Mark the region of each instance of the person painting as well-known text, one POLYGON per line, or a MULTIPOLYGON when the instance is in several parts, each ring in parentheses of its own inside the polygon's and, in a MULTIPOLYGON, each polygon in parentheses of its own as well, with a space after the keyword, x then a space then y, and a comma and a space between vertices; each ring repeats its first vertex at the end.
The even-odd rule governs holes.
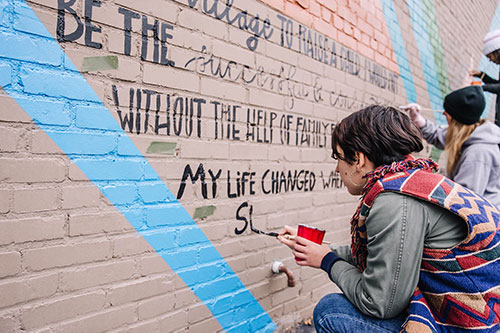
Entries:
MULTIPOLYGON (((468 73, 473 76, 480 78, 484 83, 483 90, 497 95, 496 101, 496 105, 495 124, 500 127, 500 80, 495 80, 489 76, 484 72, 476 70, 473 70, 468 73)), ((483 43, 483 54, 491 61, 496 64, 500 64, 500 29, 489 32, 484 38, 483 43)))
POLYGON ((484 95, 481 86, 469 86, 449 93, 444 100, 444 114, 448 123, 448 127, 437 127, 420 114, 420 105, 413 103, 404 107, 409 110, 411 119, 421 130, 426 141, 440 149, 444 149, 447 156, 447 165, 446 170, 449 178, 483 196, 500 208, 500 128, 489 121, 480 118, 485 106, 484 95))
POLYGON ((420 131, 404 113, 392 107, 373 105, 352 114, 337 124, 332 134, 332 156, 337 162, 336 169, 350 194, 361 197, 360 203, 351 220, 351 246, 320 245, 298 236, 296 228, 288 226, 279 232, 278 240, 292 249, 298 265, 323 269, 344 293, 326 294, 315 307, 313 320, 317 332, 418 332, 452 331, 495 332, 500 328, 500 286, 499 233, 500 211, 490 202, 479 195, 436 172, 438 166, 430 159, 414 159, 410 154, 423 149, 420 131))

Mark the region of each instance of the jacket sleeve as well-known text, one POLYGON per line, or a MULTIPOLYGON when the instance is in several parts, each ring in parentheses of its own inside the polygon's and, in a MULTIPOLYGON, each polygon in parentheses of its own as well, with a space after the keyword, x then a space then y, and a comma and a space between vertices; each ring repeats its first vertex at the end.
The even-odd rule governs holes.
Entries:
POLYGON ((488 83, 483 85, 483 90, 485 91, 499 95, 500 95, 500 82, 497 81, 497 83, 488 83))
POLYGON ((428 143, 433 145, 437 148, 443 150, 445 147, 445 139, 447 131, 447 127, 438 127, 433 123, 426 119, 425 125, 420 128, 421 131, 424 138, 428 143))
POLYGON ((455 171, 453 178, 454 181, 466 187, 480 195, 484 195, 487 186, 492 172, 492 162, 485 159, 483 155, 481 155, 481 150, 471 145, 467 150, 463 152, 455 171))
POLYGON ((484 72, 481 72, 485 75, 484 76, 482 80, 485 83, 500 83, 500 81, 493 78, 488 75, 484 72))
POLYGON ((343 260, 348 262, 352 264, 354 264, 353 258, 352 257, 350 245, 340 246, 335 246, 332 244, 331 246, 330 244, 330 249, 339 257, 343 260))
POLYGON ((407 306, 418 282, 420 265, 422 257, 424 241, 428 216, 423 205, 416 199, 396 193, 382 193, 375 200, 366 222, 368 239, 368 253, 366 269, 362 272, 352 263, 345 261, 337 261, 331 268, 330 277, 339 287, 345 295, 362 313, 379 318, 392 318, 401 313, 407 306), (411 221, 407 220, 411 217, 411 221))

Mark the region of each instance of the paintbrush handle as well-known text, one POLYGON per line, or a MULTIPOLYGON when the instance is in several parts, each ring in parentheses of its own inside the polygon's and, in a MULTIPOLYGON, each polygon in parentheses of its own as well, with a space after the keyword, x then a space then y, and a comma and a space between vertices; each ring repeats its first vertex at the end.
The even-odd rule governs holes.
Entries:
MULTIPOLYGON (((283 235, 284 238, 288 240, 295 240, 296 238, 297 237, 287 234, 283 235)), ((331 244, 331 242, 327 241, 323 241, 322 244, 331 244)))
MULTIPOLYGON (((420 110, 423 111, 430 111, 443 112, 443 110, 437 110, 430 108, 428 108, 420 107, 420 110)), ((406 110, 406 106, 402 105, 403 106, 399 106, 399 109, 406 110)))

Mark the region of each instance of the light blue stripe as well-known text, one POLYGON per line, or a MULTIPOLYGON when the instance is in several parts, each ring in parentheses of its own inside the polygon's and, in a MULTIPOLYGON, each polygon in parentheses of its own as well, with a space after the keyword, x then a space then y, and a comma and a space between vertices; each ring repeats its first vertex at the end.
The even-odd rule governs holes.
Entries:
MULTIPOLYGON (((479 66, 480 70, 486 73, 491 77, 497 79, 499 74, 498 65, 490 61, 486 56, 482 54, 482 49, 481 52, 481 58, 479 66)), ((492 19, 489 31, 500 29, 500 1, 499 1, 494 15, 492 19)), ((486 99, 486 104, 485 111, 482 116, 484 118, 488 118, 492 108, 493 98, 496 96, 493 94, 485 91, 486 99)))
POLYGON ((434 118, 437 125, 446 125, 447 123, 445 118, 442 113, 443 107, 443 97, 441 93, 439 79, 434 57, 434 53, 429 39, 429 35, 427 27, 427 21, 421 0, 408 0, 407 2, 413 29, 414 35, 416 41, 428 93, 431 106, 432 109, 440 111, 434 111, 434 118))
POLYGON ((396 57, 406 94, 409 103, 415 103, 417 100, 417 95, 408 59, 405 45, 396 13, 394 9, 394 5, 392 0, 381 0, 383 12, 390 35, 391 40, 396 57))
POLYGON ((26 3, 18 0, 0 0, 0 82, 3 88, 35 121, 115 206, 205 304, 218 320, 223 329, 230 331, 252 332, 256 331, 269 332, 277 328, 273 321, 235 274, 178 201, 114 119, 95 93, 26 3), (126 151, 128 155, 119 155, 118 144, 122 151, 126 151))

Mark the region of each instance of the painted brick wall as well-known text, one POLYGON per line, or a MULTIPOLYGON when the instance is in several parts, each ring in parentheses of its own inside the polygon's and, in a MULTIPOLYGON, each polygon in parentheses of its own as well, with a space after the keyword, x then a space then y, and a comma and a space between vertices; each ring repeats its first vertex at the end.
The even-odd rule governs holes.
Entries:
MULTIPOLYGON (((304 223, 327 229, 326 239, 337 244, 349 244, 349 219, 358 202, 345 189, 330 157, 330 130, 340 119, 371 103, 399 105, 415 101, 439 111, 441 98, 450 91, 469 84, 467 70, 488 65, 481 53, 482 35, 500 26, 499 1, 291 0, 155 0, 143 1, 121 0, 0 0, 0 322, 0 332, 214 332, 219 331, 258 332, 285 331, 311 315, 315 304, 324 295, 338 290, 322 272, 297 266, 289 250, 271 237, 252 232, 252 228, 275 232, 285 225, 304 223), (271 273, 271 262, 280 260, 293 272, 298 285, 287 288, 286 276, 271 273)), ((441 113, 428 111, 426 116, 442 123, 441 113)), ((491 95, 484 117, 492 117, 491 95)), ((423 155, 434 153, 428 146, 423 155)))

